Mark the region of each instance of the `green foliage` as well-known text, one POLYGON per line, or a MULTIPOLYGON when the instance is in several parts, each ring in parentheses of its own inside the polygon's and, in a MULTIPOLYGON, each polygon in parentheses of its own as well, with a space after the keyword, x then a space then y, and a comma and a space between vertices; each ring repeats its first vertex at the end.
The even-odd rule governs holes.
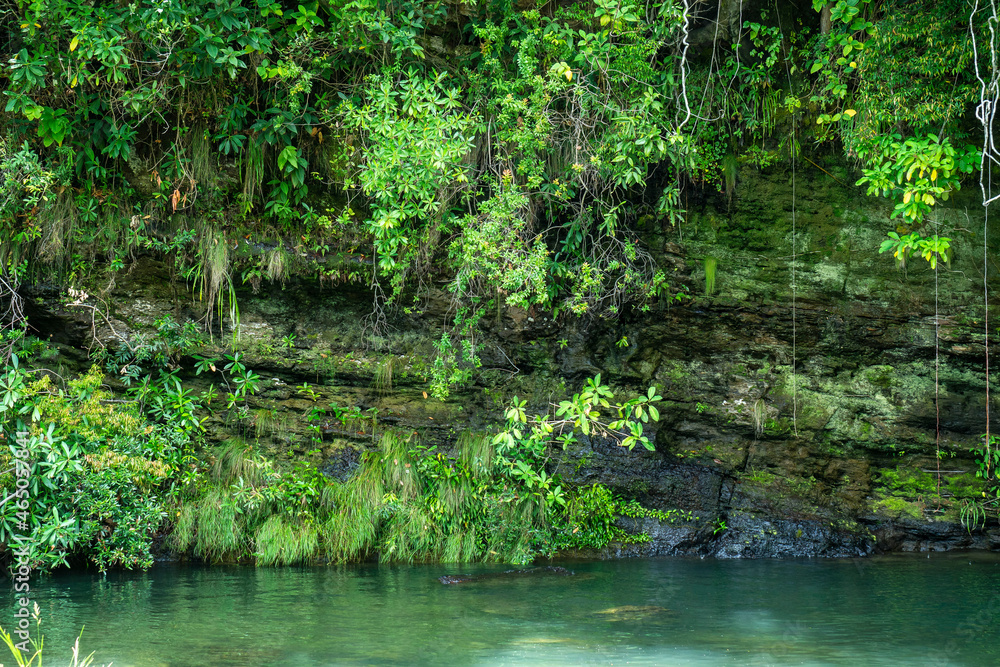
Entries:
POLYGON ((935 235, 925 239, 915 232, 901 236, 895 232, 888 232, 888 239, 882 242, 879 249, 879 254, 892 251, 899 268, 905 268, 907 256, 913 257, 920 256, 929 262, 932 269, 936 269, 938 261, 950 262, 950 238, 935 235))
POLYGON ((646 394, 621 403, 612 403, 615 399, 609 387, 601 383, 601 375, 587 381, 584 390, 570 398, 552 406, 555 410, 555 419, 545 415, 529 415, 526 408, 527 402, 514 397, 506 413, 507 425, 493 439, 502 464, 511 469, 519 468, 518 463, 527 463, 544 455, 549 446, 557 445, 564 449, 577 440, 577 431, 584 436, 604 438, 630 450, 638 443, 652 452, 655 448, 643 431, 643 423, 659 421, 659 413, 654 404, 663 399, 652 386, 646 394), (607 421, 601 416, 602 409, 610 410, 617 417, 607 421))
POLYGON ((372 237, 379 268, 393 279, 395 294, 402 289, 402 278, 417 246, 417 237, 425 231, 425 224, 439 221, 448 214, 451 201, 463 183, 468 183, 467 166, 462 162, 473 146, 474 118, 462 109, 459 88, 448 82, 446 73, 442 72, 432 78, 425 78, 412 68, 395 76, 387 73, 368 79, 363 106, 346 100, 339 111, 345 127, 361 137, 362 151, 355 153, 354 147, 347 158, 356 170, 345 181, 345 188, 358 186, 370 200, 371 215, 364 223, 372 237))
POLYGON ((865 174, 856 184, 868 184, 867 193, 890 197, 896 202, 891 218, 901 217, 907 225, 920 225, 937 201, 947 201, 951 192, 960 188, 959 177, 963 174, 971 173, 979 160, 979 151, 969 144, 958 152, 947 137, 942 139, 934 134, 910 138, 903 142, 899 134, 877 137, 867 146, 858 150, 859 157, 872 167, 863 170, 865 174))
POLYGON ((970 534, 974 531, 985 527, 987 514, 985 504, 974 498, 967 498, 962 501, 960 508, 960 521, 970 534))
POLYGON ((468 320, 464 309, 455 316, 455 327, 460 338, 458 342, 461 349, 457 350, 453 340, 456 336, 447 332, 442 333, 441 338, 434 343, 437 353, 430 371, 430 394, 436 398, 443 400, 449 396, 452 389, 465 387, 472 381, 474 369, 479 368, 481 363, 475 347, 476 324, 483 314, 482 310, 475 312, 468 320))
POLYGON ((627 532, 617 525, 621 516, 637 519, 650 518, 669 523, 695 520, 691 513, 672 509, 665 512, 646 508, 634 500, 625 501, 617 497, 606 487, 600 484, 576 489, 570 494, 564 510, 557 518, 558 530, 553 541, 557 549, 601 549, 612 542, 631 543, 649 541, 649 536, 643 533, 635 534, 627 532))
MULTIPOLYGON (((972 53, 968 7, 954 0, 934 3, 874 3, 869 0, 838 0, 832 7, 833 27, 827 35, 817 36, 813 44, 815 57, 809 71, 820 76, 821 89, 815 90, 811 101, 823 105, 829 113, 820 114, 817 121, 840 136, 849 156, 859 159, 864 176, 856 184, 867 185, 867 194, 891 198, 895 206, 891 218, 901 217, 904 225, 912 230, 919 228, 936 203, 944 201, 960 186, 960 179, 975 170, 980 158, 977 148, 959 143, 966 135, 961 123, 972 102, 978 98, 979 86, 972 72, 972 53)), ((936 266, 937 259, 947 260, 946 249, 919 253, 936 266)), ((817 12, 826 3, 814 2, 817 12)), ((985 30, 983 25, 973 25, 972 30, 985 30)), ((898 260, 904 256, 892 245, 898 260)))
POLYGON ((56 389, 49 374, 33 380, 31 373, 21 368, 16 357, 0 381, 5 393, 0 412, 4 438, 10 446, 0 457, 11 471, 0 477, 3 493, 21 498, 24 502, 4 504, 0 522, 0 540, 9 544, 15 535, 24 533, 18 522, 27 523, 28 561, 43 571, 65 564, 72 554, 83 555, 102 570, 112 567, 148 567, 152 562, 150 551, 152 538, 165 515, 164 505, 167 482, 181 462, 186 439, 182 431, 149 423, 141 417, 135 405, 120 407, 106 403, 107 394, 99 388, 104 377, 96 368, 56 389), (21 454, 31 462, 24 493, 15 490, 14 455, 21 454))
POLYGON ((251 557, 259 564, 288 564, 327 559, 340 563, 377 555, 386 562, 419 560, 528 562, 537 555, 561 549, 605 546, 611 540, 639 540, 613 526, 618 514, 673 520, 691 516, 650 510, 614 498, 602 487, 569 490, 547 467, 552 446, 570 442, 573 431, 610 437, 629 447, 637 443, 651 446, 642 434, 641 424, 658 418, 655 392, 615 405, 609 390, 595 377, 581 393, 557 408, 565 411, 560 421, 530 420, 534 433, 525 437, 519 429, 529 421, 522 402, 516 402, 509 412, 508 429, 496 435, 462 435, 451 456, 419 444, 415 438, 384 433, 377 450, 366 452, 359 469, 344 483, 329 480, 303 461, 283 471, 238 440, 228 443, 214 453, 214 462, 178 488, 170 548, 211 560, 251 557), (599 420, 598 408, 616 409, 620 419, 607 423, 599 420))
MULTIPOLYGON (((142 248, 163 254, 198 294, 210 329, 224 314, 235 336, 239 330, 238 282, 283 281, 291 270, 315 273, 322 280, 371 284, 381 309, 385 300, 418 303, 432 283, 449 283, 457 307, 472 313, 488 304, 611 317, 671 296, 676 288, 638 240, 638 229, 660 220, 679 226, 690 189, 709 186, 734 194, 740 161, 762 168, 782 158, 798 159, 804 118, 814 118, 820 138, 838 138, 861 165, 870 193, 890 197, 908 233, 928 234, 919 225, 975 167, 978 152, 967 147, 962 122, 976 96, 965 7, 959 2, 921 3, 838 0, 829 4, 832 26, 824 35, 781 24, 771 12, 741 15, 739 24, 720 26, 718 55, 703 63, 689 58, 680 32, 689 19, 679 2, 604 1, 547 8, 490 4, 458 8, 436 1, 247 4, 198 0, 131 7, 57 0, 25 2, 12 11, 5 134, 0 152, 0 259, 9 275, 50 275, 56 265, 66 279, 79 278, 99 258, 118 271, 142 248), (357 269, 330 269, 330 253, 359 258, 357 269)), ((444 351, 436 387, 468 382, 474 360, 444 351)), ((454 349, 466 336, 458 325, 448 334, 454 349)), ((935 265, 947 249, 922 252, 935 265)))

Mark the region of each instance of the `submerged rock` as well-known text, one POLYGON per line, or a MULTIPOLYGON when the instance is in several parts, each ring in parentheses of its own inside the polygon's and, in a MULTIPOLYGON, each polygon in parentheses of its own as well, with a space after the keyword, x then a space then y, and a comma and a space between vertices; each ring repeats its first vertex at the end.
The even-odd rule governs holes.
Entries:
POLYGON ((603 610, 595 613, 596 615, 603 616, 605 620, 613 622, 642 620, 652 617, 672 613, 671 610, 659 606, 651 605, 624 605, 603 610))
POLYGON ((475 575, 444 575, 438 579, 444 585, 492 581, 499 581, 529 577, 552 576, 574 576, 575 572, 562 567, 553 566, 541 567, 509 570, 500 572, 475 575))

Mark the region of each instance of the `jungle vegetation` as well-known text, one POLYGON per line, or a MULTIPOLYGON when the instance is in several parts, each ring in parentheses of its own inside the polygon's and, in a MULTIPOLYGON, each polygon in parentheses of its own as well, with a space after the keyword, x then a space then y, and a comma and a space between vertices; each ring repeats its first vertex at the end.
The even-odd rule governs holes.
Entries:
POLYGON ((434 0, 326 2, 200 1, 101 3, 73 0, 38 0, 7 9, 0 20, 4 44, 4 110, 0 118, 0 256, 6 280, 14 282, 58 275, 69 285, 98 265, 120 270, 140 253, 164 254, 213 310, 236 316, 235 289, 295 273, 315 275, 322 282, 357 282, 374 290, 376 312, 388 304, 415 310, 429 281, 447 279, 458 308, 455 336, 486 302, 608 317, 676 294, 640 239, 643 229, 683 224, 685 198, 702 189, 731 190, 737 165, 800 161, 804 146, 823 142, 852 160, 868 193, 894 201, 890 246, 901 260, 914 253, 947 260, 948 247, 924 229, 925 216, 980 165, 972 111, 981 91, 973 70, 973 31, 985 45, 986 18, 962 1, 842 0, 829 3, 696 3, 620 1, 452 3, 434 0), (345 260, 332 264, 315 260, 331 255, 345 260))
MULTIPOLYGON (((613 526, 616 512, 642 513, 599 487, 565 490, 545 470, 551 452, 595 428, 625 445, 646 444, 641 424, 656 419, 656 392, 617 402, 598 378, 544 415, 532 416, 516 398, 494 433, 468 435, 453 455, 427 450, 407 434, 384 434, 379 448, 366 456, 359 482, 333 483, 311 468, 277 470, 242 441, 209 453, 198 451, 202 414, 215 399, 183 387, 170 363, 202 333, 164 322, 156 339, 102 353, 91 372, 61 382, 18 364, 33 355, 14 306, 20 286, 47 280, 77 291, 94 273, 122 271, 144 253, 164 258, 203 306, 205 332, 239 332, 238 290, 297 275, 325 284, 354 283, 371 291, 374 330, 384 325, 386 308, 418 312, 431 285, 444 282, 453 296, 455 319, 442 332, 432 388, 439 397, 468 378, 478 359, 460 341, 474 331, 488 308, 518 307, 563 316, 611 317, 682 297, 642 240, 649 232, 684 228, 684 201, 708 192, 732 193, 737 166, 800 165, 807 150, 838 151, 857 168, 858 185, 893 202, 881 251, 947 263, 951 241, 934 233, 928 216, 981 165, 973 109, 981 92, 973 70, 973 36, 986 41, 986 19, 962 0, 851 0, 767 3, 606 0, 576 2, 397 0, 147 0, 107 3, 78 0, 20 0, 0 13, 4 104, 0 118, 0 284, 7 318, 0 409, 11 458, 19 431, 37 461, 32 560, 44 570, 81 557, 100 568, 148 566, 156 528, 172 526, 171 547, 209 559, 246 557, 265 563, 384 558, 521 561, 562 548, 602 546, 624 536, 613 526), (102 373, 125 368, 132 387, 124 404, 102 393, 102 373)), ((234 352, 198 367, 219 376, 229 411, 244 407, 258 380, 234 352)), ((9 540, 18 520, 12 503, 0 518, 0 542, 9 540)))

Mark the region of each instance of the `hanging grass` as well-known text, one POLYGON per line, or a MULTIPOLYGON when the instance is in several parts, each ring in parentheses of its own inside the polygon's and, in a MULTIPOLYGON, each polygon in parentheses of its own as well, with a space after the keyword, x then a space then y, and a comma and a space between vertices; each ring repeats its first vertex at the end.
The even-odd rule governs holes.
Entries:
POLYGON ((319 529, 327 558, 335 562, 344 562, 364 558, 376 545, 380 524, 383 517, 384 493, 384 481, 380 458, 366 455, 361 467, 346 484, 333 483, 325 488, 320 503, 330 512, 319 529))
POLYGON ((68 257, 71 250, 72 240, 78 217, 76 203, 72 190, 67 188, 45 206, 41 207, 38 216, 38 224, 41 230, 41 236, 37 248, 37 256, 41 261, 50 264, 61 262, 68 257))
POLYGON ((373 377, 373 387, 378 394, 383 395, 387 394, 392 390, 394 373, 395 366, 397 362, 395 358, 390 355, 376 370, 373 377))
POLYGON ((381 439, 380 446, 385 483, 388 490, 400 498, 409 500, 415 498, 421 494, 422 490, 416 458, 413 454, 410 440, 393 433, 387 433, 381 439))
POLYGON ((263 482, 263 468, 255 459, 249 444, 239 439, 231 439, 226 441, 216 450, 214 462, 211 469, 212 478, 220 485, 227 486, 241 479, 246 484, 253 486, 260 486, 263 482))
MULTIPOLYGON (((453 456, 422 447, 414 437, 387 432, 376 450, 366 452, 353 476, 344 483, 329 480, 304 464, 282 473, 236 438, 218 447, 210 473, 211 485, 179 508, 169 546, 214 561, 252 556, 259 565, 283 565, 324 560, 340 563, 377 557, 384 562, 466 562, 483 561, 528 563, 538 554, 577 544, 572 538, 557 532, 586 523, 592 512, 613 513, 616 500, 609 491, 582 504, 572 497, 563 510, 551 509, 545 498, 499 468, 489 435, 462 434, 453 456)), ((596 546, 589 532, 587 546, 596 546)))
POLYGON ((228 299, 228 312, 233 329, 234 337, 238 337, 239 325, 239 313, 235 290, 230 271, 229 243, 224 234, 208 223, 201 225, 199 240, 199 255, 194 275, 195 282, 199 285, 199 297, 206 305, 206 318, 209 329, 211 329, 216 311, 223 313, 228 299))
POLYGON ((386 523, 383 538, 380 543, 379 556, 381 561, 411 562, 418 561, 433 560, 442 539, 440 527, 428 514, 425 509, 412 503, 402 503, 395 506, 386 523))
POLYGON ((464 432, 459 436, 457 444, 458 456, 459 461, 466 467, 474 477, 491 477, 495 472, 495 449, 493 445, 491 436, 464 432))
POLYGON ((269 280, 273 282, 280 282, 283 286, 288 276, 292 256, 285 249, 282 240, 279 235, 275 248, 267 253, 264 262, 264 266, 265 272, 269 280))
POLYGON ((715 293, 717 267, 718 259, 712 256, 709 256, 704 258, 705 280, 705 294, 710 296, 715 293))
POLYGON ((261 185, 264 179, 264 154, 265 146, 264 142, 252 138, 246 144, 242 154, 243 179, 242 188, 242 194, 244 202, 244 212, 249 212, 254 202, 261 195, 261 185))
POLYGON ((207 560, 218 562, 233 554, 243 553, 246 543, 242 521, 237 511, 237 506, 227 491, 213 488, 197 505, 197 534, 194 551, 196 555, 207 560))
POLYGON ((289 565, 307 562, 317 555, 319 543, 318 532, 311 522, 299 522, 288 519, 280 515, 273 515, 257 530, 255 538, 255 552, 256 562, 260 565, 289 565))
POLYGON ((195 505, 191 504, 182 504, 176 514, 173 529, 167 540, 167 544, 168 548, 174 551, 181 552, 185 551, 194 545, 196 538, 197 514, 197 509, 195 505))
POLYGON ((465 534, 460 531, 455 531, 448 535, 445 539, 441 554, 440 561, 448 563, 465 562, 463 556, 464 552, 465 534))
POLYGON ((466 512, 467 504, 472 497, 473 491, 468 477, 462 476, 439 482, 437 495, 443 508, 447 514, 453 517, 460 517, 466 512))

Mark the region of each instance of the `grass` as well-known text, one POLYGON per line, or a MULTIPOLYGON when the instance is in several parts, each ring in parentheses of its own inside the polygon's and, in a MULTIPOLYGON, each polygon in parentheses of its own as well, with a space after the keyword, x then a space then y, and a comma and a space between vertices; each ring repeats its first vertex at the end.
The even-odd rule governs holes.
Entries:
POLYGON ((196 282, 199 283, 199 298, 206 303, 206 318, 210 330, 216 310, 222 312, 227 298, 229 307, 229 316, 236 334, 239 329, 239 313, 235 290, 230 273, 229 243, 223 234, 209 224, 204 224, 201 229, 199 241, 199 257, 195 275, 196 282))
POLYGON ((279 236, 276 247, 266 255, 265 272, 269 280, 273 282, 280 282, 283 286, 289 274, 289 267, 290 255, 285 249, 279 236))
POLYGON ((384 395, 390 392, 393 386, 394 369, 397 362, 396 357, 388 356, 385 360, 375 371, 373 379, 373 387, 379 395, 384 395))
POLYGON ((41 207, 38 218, 38 223, 42 230, 42 235, 37 250, 37 257, 44 262, 53 263, 61 260, 67 256, 74 229, 77 221, 77 211, 72 189, 68 189, 56 197, 50 205, 41 207))
POLYGON ((394 433, 386 433, 381 439, 380 446, 385 483, 388 490, 400 498, 409 500, 417 497, 423 490, 415 459, 411 452, 409 442, 394 433))
POLYGON ((254 430, 255 436, 258 440, 266 436, 277 436, 282 439, 287 438, 291 430, 291 419, 287 414, 273 410, 262 410, 254 410, 254 430))
POLYGON ((457 448, 459 461, 467 467, 474 476, 485 477, 493 475, 495 471, 495 449, 492 443, 492 439, 489 435, 475 434, 468 432, 464 432, 458 437, 457 448))
POLYGON ((709 256, 704 258, 705 280, 705 294, 710 296, 715 293, 717 268, 718 259, 712 256, 709 256))
POLYGON ((168 545, 175 551, 187 551, 211 561, 253 556, 259 565, 284 565, 314 562, 322 557, 331 562, 357 561, 377 554, 382 561, 501 562, 526 563, 552 542, 550 522, 559 520, 547 515, 547 504, 540 495, 502 475, 495 461, 495 452, 489 435, 461 434, 453 457, 421 446, 413 437, 390 432, 383 435, 377 449, 366 452, 358 469, 345 483, 328 480, 313 469, 280 473, 241 440, 231 440, 217 448, 206 486, 178 508, 168 545))
POLYGON ((232 439, 224 442, 215 452, 215 460, 211 469, 212 478, 220 485, 227 486, 240 480, 247 485, 256 487, 262 485, 264 481, 264 469, 256 459, 249 445, 244 441, 237 439, 232 439))
POLYGON ((243 192, 244 206, 252 207, 252 203, 261 195, 261 185, 264 181, 264 147, 262 142, 250 141, 246 145, 242 155, 243 177, 243 192))
POLYGON ((255 538, 255 552, 256 560, 259 565, 290 565, 308 562, 317 554, 319 544, 317 528, 310 523, 290 520, 280 515, 271 515, 257 531, 255 538))
POLYGON ((199 186, 211 188, 216 180, 219 169, 213 158, 213 147, 203 128, 195 127, 190 134, 189 148, 190 152, 190 160, 189 164, 191 176, 199 186))
POLYGON ((440 524, 429 516, 426 509, 414 503, 400 503, 394 509, 385 525, 385 534, 381 542, 379 552, 381 562, 392 561, 412 562, 416 560, 428 560, 433 558, 443 537, 440 524))
POLYGON ((344 562, 358 559, 366 555, 375 546, 383 513, 385 490, 382 471, 379 465, 371 463, 371 454, 367 454, 366 459, 355 475, 345 484, 333 483, 324 490, 321 504, 330 509, 328 517, 320 528, 327 557, 332 561, 344 562))
POLYGON ((194 547, 195 555, 217 563, 233 553, 242 553, 247 542, 243 529, 243 518, 237 511, 237 507, 227 490, 213 489, 197 504, 197 534, 194 547))

